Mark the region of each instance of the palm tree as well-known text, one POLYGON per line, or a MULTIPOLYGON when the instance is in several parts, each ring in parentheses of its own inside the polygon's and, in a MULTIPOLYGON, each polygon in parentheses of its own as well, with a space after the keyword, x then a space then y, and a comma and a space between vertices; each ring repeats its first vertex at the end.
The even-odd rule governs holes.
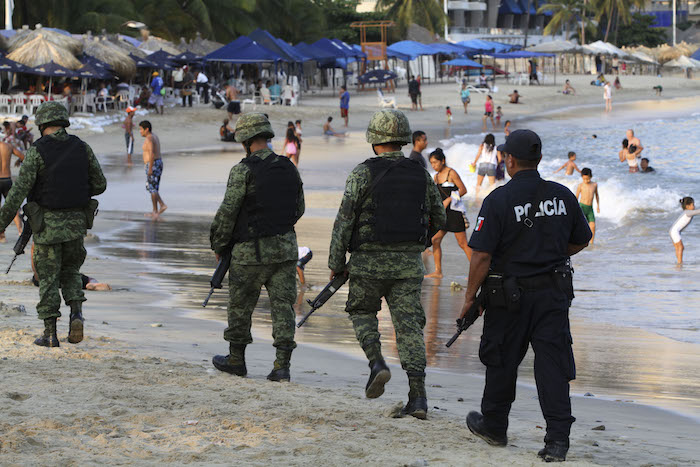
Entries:
POLYGON ((547 11, 551 11, 553 15, 550 21, 544 30, 544 35, 551 35, 564 28, 564 39, 568 40, 569 34, 569 27, 576 24, 580 17, 584 28, 588 21, 584 15, 585 7, 584 0, 551 0, 551 3, 547 3, 538 8, 537 12, 541 14, 547 11))
POLYGON ((399 34, 403 37, 408 27, 411 23, 415 23, 426 28, 433 33, 437 33, 441 32, 446 20, 445 14, 441 5, 437 0, 378 0, 376 6, 376 11, 386 13, 387 18, 394 20, 398 28, 399 34))
POLYGON ((322 37, 325 31, 326 21, 323 8, 316 3, 309 0, 258 0, 256 7, 255 14, 257 18, 256 24, 267 29, 273 35, 294 43, 311 40, 312 42, 322 37), (272 18, 269 12, 275 12, 272 18))
POLYGON ((607 42, 612 22, 615 16, 617 19, 617 23, 629 24, 631 20, 631 6, 644 7, 644 0, 598 0, 594 2, 594 7, 596 11, 596 20, 600 20, 603 16, 607 17, 607 23, 604 38, 604 42, 607 42))

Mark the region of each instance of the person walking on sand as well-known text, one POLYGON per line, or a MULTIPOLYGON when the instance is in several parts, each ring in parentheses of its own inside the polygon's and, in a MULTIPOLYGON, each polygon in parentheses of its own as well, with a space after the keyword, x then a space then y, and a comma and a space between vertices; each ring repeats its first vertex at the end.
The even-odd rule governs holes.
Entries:
POLYGON ((490 119, 492 125, 492 129, 495 129, 496 127, 494 119, 494 109, 493 100, 491 96, 487 95, 485 103, 485 112, 483 118, 483 128, 482 126, 483 131, 487 131, 487 119, 490 119))
POLYGON ((15 216, 23 200, 28 198, 24 211, 32 228, 35 247, 34 260, 40 288, 40 300, 36 307, 39 319, 44 321, 44 334, 34 341, 35 345, 47 347, 60 347, 57 335, 57 320, 60 316, 61 296, 70 308, 68 342, 75 345, 83 340, 83 325, 82 304, 86 300, 82 288, 80 269, 86 256, 83 240, 93 223, 98 204, 92 197, 104 193, 107 183, 98 161, 89 145, 74 135, 69 135, 65 129, 70 126, 69 116, 65 106, 54 100, 40 105, 36 113, 35 123, 42 135, 27 152, 19 175, 0 211, 0 232, 4 230, 15 216))
POLYGON ((465 79, 462 83, 462 86, 460 92, 460 96, 464 109, 464 113, 467 114, 467 109, 470 102, 470 91, 467 87, 467 83, 465 79))
POLYGON ((410 76, 408 84, 408 93, 410 97, 411 101, 411 110, 413 111, 418 110, 418 106, 419 84, 417 80, 416 80, 414 76, 410 76))
POLYGON ((583 168, 581 171, 582 182, 577 186, 576 196, 579 201, 579 205, 585 216, 592 234, 590 245, 594 243, 596 223, 595 220, 595 215, 593 211, 593 199, 597 204, 597 208, 596 212, 600 214, 600 206, 598 190, 598 185, 596 182, 592 182, 592 172, 590 168, 583 168))
POLYGON ((604 85, 604 94, 605 108, 605 112, 610 112, 612 109, 612 87, 609 81, 606 81, 604 85))
POLYGON ((340 93, 340 112, 341 116, 344 120, 344 125, 347 129, 348 125, 349 115, 348 116, 349 110, 350 93, 347 90, 346 86, 342 86, 340 93))
POLYGON ((416 162, 421 165, 424 169, 428 169, 426 163, 422 153, 427 147, 428 143, 427 136, 423 131, 418 130, 413 132, 412 136, 413 146, 412 150, 408 158, 416 162))
POLYGON ((294 126, 288 128, 286 134, 285 139, 283 144, 284 152, 284 156, 289 158, 293 162, 295 166, 298 166, 299 160, 298 154, 299 152, 299 142, 294 129, 294 126))
POLYGON ((497 151, 495 143, 495 138, 493 134, 489 133, 485 137, 479 148, 473 163, 471 164, 473 168, 477 168, 477 162, 481 161, 478 166, 477 174, 476 191, 477 196, 483 181, 484 177, 488 177, 490 187, 495 184, 497 168, 502 159, 502 155, 497 151))
POLYGON ((685 197, 680 200, 681 209, 683 209, 683 213, 672 226, 669 232, 674 245, 677 259, 679 265, 683 263, 683 259, 684 245, 682 241, 681 233, 691 222, 694 216, 700 214, 700 210, 695 209, 694 199, 691 197, 685 197))
POLYGON ((404 157, 400 147, 411 143, 412 134, 407 117, 399 110, 380 110, 371 117, 366 133, 366 140, 376 155, 355 167, 347 178, 345 190, 332 232, 328 263, 332 279, 339 275, 349 276, 349 289, 346 309, 352 322, 357 339, 369 361, 370 375, 365 388, 365 396, 370 399, 380 397, 392 375, 382 356, 377 314, 381 307, 382 297, 386 300, 393 323, 400 362, 408 377, 409 388, 408 401, 400 413, 422 419, 427 418, 428 406, 425 385, 426 354, 423 333, 425 314, 420 302, 421 288, 425 271, 421 255, 425 249, 432 229, 440 229, 445 221, 444 209, 439 200, 439 194, 426 170, 404 157), (350 261, 346 263, 346 254, 351 251, 350 261))
POLYGON ((147 178, 146 185, 146 189, 150 193, 153 207, 153 211, 149 214, 152 218, 157 220, 161 214, 163 214, 167 208, 159 193, 160 182, 163 170, 163 162, 161 156, 161 146, 158 137, 152 133, 152 127, 150 121, 144 120, 139 123, 139 127, 140 135, 145 138, 143 145, 143 161, 145 165, 145 170, 147 178))
POLYGON ((427 278, 443 278, 441 261, 442 255, 441 243, 447 232, 453 232, 460 248, 465 252, 467 259, 471 260, 471 250, 468 246, 466 235, 468 224, 464 211, 453 209, 454 201, 453 193, 457 192, 458 200, 468 192, 456 171, 447 166, 444 153, 440 147, 430 154, 430 164, 435 172, 434 183, 438 188, 446 218, 444 226, 436 232, 432 238, 433 254, 435 265, 435 271, 425 276, 427 278))
POLYGON ((261 289, 264 285, 268 293, 272 327, 273 345, 277 351, 273 368, 266 378, 271 381, 287 383, 290 379, 290 362, 295 343, 295 317, 293 306, 297 298, 296 271, 299 250, 294 226, 305 211, 303 187, 298 171, 288 158, 276 154, 268 148, 267 141, 275 136, 267 117, 260 113, 246 113, 237 120, 235 131, 236 139, 245 149, 246 157, 231 169, 224 198, 213 220, 210 231, 210 243, 218 261, 230 254, 228 324, 223 337, 229 344, 229 355, 215 355, 212 360, 214 367, 223 372, 243 377, 247 374, 245 355, 246 346, 254 341, 251 334, 252 316, 260 295, 261 289))
POLYGON ((164 114, 164 108, 163 95, 162 91, 164 86, 163 79, 160 77, 158 72, 153 72, 152 76, 153 76, 150 86, 152 90, 152 92, 149 98, 149 104, 153 105, 157 113, 164 114))
MULTIPOLYGON (((11 158, 13 154, 18 158, 16 165, 18 167, 23 160, 24 162, 25 156, 18 149, 10 144, 4 142, 0 142, 0 207, 3 197, 6 201, 13 184, 11 177, 11 158)), ((14 221, 19 233, 21 233, 22 229, 21 221, 18 215, 14 215, 14 221)), ((0 234, 0 243, 6 242, 4 230, 0 234)))
POLYGON ((127 159, 127 163, 130 167, 132 164, 132 158, 134 145, 134 141, 133 126, 134 126, 133 119, 136 109, 130 106, 126 110, 127 115, 124 121, 123 125, 125 132, 126 151, 127 159))

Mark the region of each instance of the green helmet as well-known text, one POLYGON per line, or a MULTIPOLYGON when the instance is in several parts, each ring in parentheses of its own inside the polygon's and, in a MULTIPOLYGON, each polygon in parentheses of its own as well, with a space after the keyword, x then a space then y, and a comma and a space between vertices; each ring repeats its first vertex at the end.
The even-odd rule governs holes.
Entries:
POLYGON ((70 126, 68 111, 64 105, 55 101, 49 101, 41 104, 36 112, 35 123, 38 126, 44 125, 48 123, 53 123, 59 126, 67 127, 70 126))
POLYGON ((237 120, 235 130, 235 136, 236 142, 242 143, 256 136, 263 136, 269 139, 275 136, 267 116, 261 113, 249 113, 243 115, 237 120))
POLYGON ((371 144, 398 143, 408 144, 412 142, 412 132, 407 118, 401 111, 397 110, 386 109, 375 112, 370 121, 366 133, 366 141, 371 144))

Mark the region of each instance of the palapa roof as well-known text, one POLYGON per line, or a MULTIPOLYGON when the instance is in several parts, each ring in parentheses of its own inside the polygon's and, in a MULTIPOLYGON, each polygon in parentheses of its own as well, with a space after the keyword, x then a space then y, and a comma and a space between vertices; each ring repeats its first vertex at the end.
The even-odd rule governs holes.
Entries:
POLYGON ((142 58, 147 57, 148 53, 138 48, 128 41, 124 39, 119 35, 114 34, 105 35, 108 41, 121 49, 127 55, 132 54, 138 57, 142 58))
POLYGON ((40 24, 36 24, 36 29, 32 30, 25 26, 10 38, 8 51, 13 52, 29 42, 33 41, 36 37, 41 36, 43 41, 49 42, 63 49, 67 50, 74 55, 79 55, 82 51, 82 42, 69 35, 62 34, 53 30, 44 28, 40 24))
POLYGON ((110 65, 116 74, 123 79, 128 79, 132 77, 136 74, 136 65, 126 51, 104 38, 85 38, 84 45, 84 53, 110 65))
POLYGON ((141 43, 140 47, 137 47, 148 54, 155 52, 159 50, 163 50, 173 55, 179 55, 181 52, 174 44, 166 40, 151 35, 148 39, 141 43))
POLYGON ((82 65, 70 50, 59 46, 45 37, 43 33, 38 33, 30 40, 26 41, 14 49, 6 56, 10 59, 29 67, 35 67, 52 61, 64 67, 75 70, 82 65))

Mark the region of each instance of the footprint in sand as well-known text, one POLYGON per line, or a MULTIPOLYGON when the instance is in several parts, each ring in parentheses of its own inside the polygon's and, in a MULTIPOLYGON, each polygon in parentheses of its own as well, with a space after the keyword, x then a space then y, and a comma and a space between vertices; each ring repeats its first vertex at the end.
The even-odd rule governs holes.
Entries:
POLYGON ((32 395, 13 392, 9 392, 5 395, 9 398, 16 401, 24 401, 32 397, 32 395))

